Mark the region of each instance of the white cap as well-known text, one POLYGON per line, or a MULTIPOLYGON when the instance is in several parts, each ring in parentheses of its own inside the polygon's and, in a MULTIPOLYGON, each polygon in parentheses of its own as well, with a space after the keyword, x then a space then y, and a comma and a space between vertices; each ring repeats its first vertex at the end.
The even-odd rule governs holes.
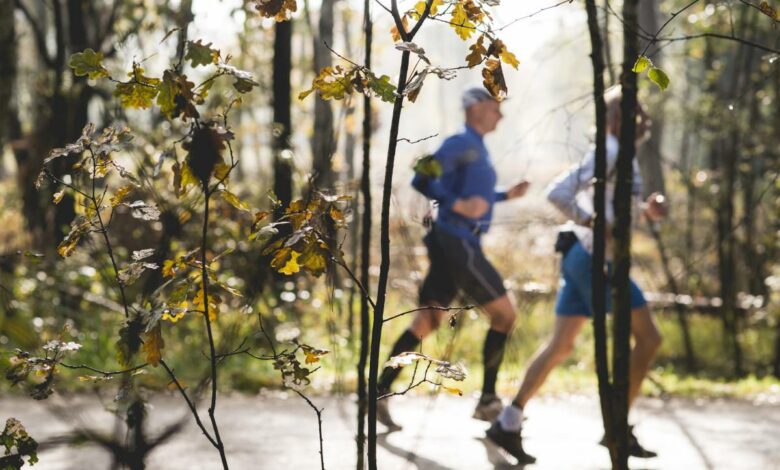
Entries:
POLYGON ((471 87, 464 91, 461 97, 462 106, 464 110, 468 108, 477 103, 485 101, 490 100, 496 101, 494 97, 483 87, 471 87))

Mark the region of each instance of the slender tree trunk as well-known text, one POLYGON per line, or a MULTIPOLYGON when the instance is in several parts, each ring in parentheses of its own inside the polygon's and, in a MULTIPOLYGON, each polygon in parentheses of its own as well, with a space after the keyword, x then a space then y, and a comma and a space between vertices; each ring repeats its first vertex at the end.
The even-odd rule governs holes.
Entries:
POLYGON ((603 423, 612 462, 614 468, 616 460, 612 424, 612 412, 613 394, 610 380, 607 347, 606 318, 605 240, 606 234, 605 206, 607 169, 606 148, 606 113, 604 75, 605 66, 602 48, 602 39, 599 32, 595 0, 585 0, 592 51, 590 55, 593 67, 593 91, 596 124, 595 149, 594 218, 593 223, 594 231, 592 285, 592 303, 596 368, 603 423))
POLYGON ((404 98, 402 94, 405 89, 409 67, 410 55, 409 51, 403 51, 398 82, 398 95, 395 102, 392 117, 388 153, 385 169, 381 215, 380 241, 381 249, 380 271, 376 302, 373 318, 368 385, 368 456, 369 470, 377 470, 376 455, 376 420, 377 378, 379 366, 379 356, 386 294, 390 263, 390 248, 389 217, 394 165, 401 114, 403 107, 404 98))
POLYGON ((617 164, 614 206, 615 215, 614 238, 614 259, 615 264, 613 288, 613 310, 614 314, 613 337, 614 428, 618 469, 628 469, 628 399, 630 358, 631 300, 629 274, 631 263, 631 214, 633 167, 633 160, 635 155, 637 92, 637 74, 632 72, 633 65, 639 54, 638 37, 638 0, 625 0, 623 5, 624 33, 620 142, 617 164))
MULTIPOLYGON (((362 169, 361 184, 362 204, 360 281, 366 291, 361 295, 360 312, 360 337, 358 371, 358 387, 357 470, 363 470, 365 466, 365 427, 367 407, 366 372, 369 345, 370 319, 368 296, 371 291, 369 273, 370 263, 372 212, 372 202, 370 180, 370 158, 372 127, 372 105, 370 96, 364 96, 363 103, 362 148, 362 169)), ((364 41, 365 55, 364 64, 366 68, 370 69, 372 56, 373 26, 371 15, 371 0, 364 0, 364 41)))
MULTIPOLYGON (((275 23, 275 33, 272 80, 273 84, 273 116, 274 126, 273 143, 274 173, 273 190, 281 204, 274 209, 274 220, 281 218, 292 200, 292 168, 289 150, 291 146, 290 140, 291 134, 291 88, 292 50, 293 22, 289 21, 275 23)), ((286 236, 291 230, 288 224, 284 224, 279 227, 279 236, 286 236)))
MULTIPOLYGON (((646 196, 655 192, 665 193, 665 187, 661 148, 663 137, 665 115, 664 110, 665 95, 661 94, 653 107, 651 126, 650 130, 652 138, 637 150, 637 158, 643 181, 644 195, 646 196)), ((657 17, 659 0, 639 0, 639 23, 644 31, 654 32, 659 29, 657 17)), ((659 67, 662 60, 662 52, 658 51, 653 57, 654 63, 659 67)))
MULTIPOLYGON (((346 169, 346 179, 344 189, 345 193, 350 191, 354 192, 354 200, 358 202, 360 189, 356 179, 356 165, 355 158, 357 142, 355 119, 356 102, 350 96, 345 103, 344 126, 345 137, 344 142, 344 150, 346 169)), ((353 281, 349 290, 349 297, 347 305, 347 333, 350 347, 354 347, 355 300, 360 291, 353 281)), ((358 272, 359 258, 359 223, 354 223, 349 226, 350 268, 353 273, 358 272)), ((347 57, 354 57, 354 51, 350 25, 354 12, 348 5, 343 8, 342 22, 345 26, 343 32, 346 53, 347 57)), ((355 212, 359 213, 359 208, 355 207, 355 212)))
MULTIPOLYGON (((757 149, 761 142, 756 142, 756 137, 749 134, 745 136, 751 143, 747 149, 750 153, 742 158, 747 170, 740 172, 742 192, 742 211, 744 240, 742 244, 743 264, 747 279, 747 287, 749 294, 767 296, 768 294, 765 282, 767 257, 761 256, 759 250, 764 250, 763 244, 758 245, 755 236, 759 217, 756 212, 756 203, 755 190, 757 177, 764 172, 764 158, 757 149)), ((758 123, 761 119, 761 112, 759 106, 759 99, 751 92, 747 123, 758 123)), ((752 88, 756 85, 751 79, 755 68, 756 60, 746 61, 744 74, 748 82, 747 86, 752 88)))
MULTIPOLYGON (((332 106, 330 102, 317 97, 315 101, 314 116, 314 128, 311 142, 313 162, 313 181, 314 187, 323 189, 332 188, 334 181, 332 166, 332 159, 335 149, 334 120, 332 106)), ((328 47, 333 45, 334 11, 335 0, 322 0, 319 17, 318 32, 314 40, 314 71, 317 75, 321 69, 332 65, 332 54, 328 47)))
MULTIPOLYGON (((379 356, 385 303, 390 263, 390 236, 389 231, 390 209, 394 164, 398 140, 400 121, 404 100, 404 94, 408 78, 410 55, 410 51, 402 51, 396 98, 393 109, 385 170, 385 177, 383 185, 380 237, 381 250, 380 268, 376 301, 373 318, 369 364, 368 389, 368 458, 369 470, 377 470, 376 453, 376 421, 377 389, 377 378, 379 366, 379 356)), ((406 42, 412 41, 416 33, 428 17, 433 0, 426 0, 425 10, 411 32, 405 31, 398 8, 398 0, 391 0, 391 10, 394 21, 399 30, 402 39, 406 42)))
MULTIPOLYGON (((602 28, 601 39, 603 46, 604 66, 607 72, 609 80, 607 85, 611 86, 616 83, 616 79, 615 72, 612 66, 612 56, 611 41, 609 32, 610 18, 610 13, 605 9, 603 10, 602 21, 602 28)), ((605 8, 607 3, 605 0, 605 8)), ((598 30, 598 26, 596 26, 596 30, 598 30)))
MULTIPOLYGON (((683 339, 686 362, 686 370, 690 373, 696 372, 697 368, 690 330, 687 319, 686 307, 675 300, 675 307, 678 321, 683 339)), ((672 292, 676 300, 681 293, 676 280, 671 270, 670 263, 664 243, 659 230, 652 221, 648 221, 648 227, 655 240, 661 259, 663 271, 667 279, 667 285, 672 292)))
MULTIPOLYGON (((780 208, 775 207, 774 220, 772 227, 775 230, 768 244, 769 259, 777 259, 778 248, 777 247, 779 239, 778 234, 780 231, 780 208)), ((776 314, 775 350, 772 368, 773 374, 776 378, 780 378, 780 314, 776 314)), ((774 98, 775 102, 780 102, 780 68, 777 67, 774 82, 774 98)), ((780 128, 780 111, 776 107, 774 118, 775 129, 780 128)), ((769 154, 769 158, 773 158, 773 161, 780 161, 780 151, 776 149, 769 154)), ((772 190, 776 199, 780 197, 780 188, 776 187, 772 190)))
MULTIPOLYGON (((684 236, 685 251, 683 256, 684 262, 684 279, 689 280, 692 274, 691 257, 694 250, 695 204, 695 187, 693 183, 693 173, 689 148, 689 127, 694 127, 686 122, 682 135, 680 152, 681 166, 681 173, 687 191, 686 206, 686 224, 684 236)), ((688 371, 693 373, 697 368, 695 354, 687 320, 686 312, 682 305, 676 304, 678 316, 678 321, 683 338, 686 355, 685 359, 688 371)), ((671 271, 668 261, 663 261, 668 282, 676 297, 678 295, 676 281, 671 271)), ((690 281, 688 281, 688 285, 683 286, 688 292, 691 288, 690 281)), ((661 242, 660 234, 659 232, 657 240, 661 242)))
MULTIPOLYGON (((724 339, 732 355, 734 373, 738 378, 745 374, 742 349, 740 342, 740 321, 736 303, 737 286, 735 252, 736 245, 733 227, 735 211, 734 202, 736 188, 737 166, 740 158, 742 141, 739 130, 740 109, 734 109, 727 116, 730 131, 728 135, 716 140, 718 146, 719 182, 717 218, 718 250, 718 267, 724 331, 724 339)), ((751 63, 753 49, 739 46, 734 50, 732 67, 733 73, 731 80, 722 87, 722 96, 731 103, 736 100, 743 87, 747 72, 740 65, 740 58, 744 58, 744 63, 751 63)), ((742 16, 740 30, 744 30, 747 21, 748 13, 742 16)))
MULTIPOLYGON (((17 73, 17 47, 14 14, 14 0, 0 0, 0 61, 3 65, 0 69, 0 157, 3 153, 4 146, 11 134, 9 117, 15 112, 12 108, 11 99, 14 94, 14 85, 17 73)), ((4 177, 4 169, 0 158, 0 178, 4 177)))

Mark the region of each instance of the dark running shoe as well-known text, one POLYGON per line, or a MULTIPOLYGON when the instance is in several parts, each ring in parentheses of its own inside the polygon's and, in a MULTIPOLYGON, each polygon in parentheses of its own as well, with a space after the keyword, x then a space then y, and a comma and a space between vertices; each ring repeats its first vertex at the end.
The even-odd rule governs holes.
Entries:
MULTIPOLYGON (((633 426, 629 426, 629 455, 634 457, 641 458, 653 458, 657 457, 657 453, 653 451, 644 448, 638 441, 633 431, 633 426)), ((606 436, 604 436, 600 442, 600 445, 608 447, 606 441, 606 436)))
POLYGON ((536 462, 536 458, 528 454, 523 450, 521 432, 509 432, 502 429, 498 421, 494 421, 491 426, 486 432, 487 438, 497 446, 504 450, 518 460, 518 465, 524 465, 536 462))

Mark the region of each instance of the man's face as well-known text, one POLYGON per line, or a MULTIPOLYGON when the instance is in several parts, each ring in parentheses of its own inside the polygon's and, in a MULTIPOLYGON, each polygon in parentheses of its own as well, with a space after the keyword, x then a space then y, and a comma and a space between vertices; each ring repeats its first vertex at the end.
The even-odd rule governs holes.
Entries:
POLYGON ((502 118, 503 116, 500 110, 500 102, 493 100, 486 100, 475 104, 472 106, 472 110, 474 118, 480 125, 485 132, 491 132, 496 129, 498 123, 502 118))

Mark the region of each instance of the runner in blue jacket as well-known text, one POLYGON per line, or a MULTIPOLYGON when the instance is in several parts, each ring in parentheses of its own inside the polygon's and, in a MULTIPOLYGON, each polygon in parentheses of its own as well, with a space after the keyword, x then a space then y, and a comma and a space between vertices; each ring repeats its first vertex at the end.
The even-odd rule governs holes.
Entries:
MULTIPOLYGON (((496 174, 483 139, 484 135, 494 130, 502 117, 499 103, 483 88, 470 88, 463 93, 462 102, 466 117, 465 127, 461 132, 446 139, 434 155, 441 166, 441 176, 434 177, 417 174, 411 184, 420 192, 438 203, 438 213, 432 228, 424 239, 430 261, 430 268, 421 288, 419 300, 421 306, 444 307, 450 306, 459 289, 490 318, 490 327, 483 347, 484 377, 482 393, 474 414, 475 418, 490 421, 494 419, 503 407, 495 391, 498 370, 503 357, 505 341, 515 322, 515 309, 503 284, 503 279, 485 257, 480 245, 481 236, 489 230, 493 203, 524 196, 529 184, 523 181, 506 191, 496 190, 496 174)), ((391 352, 391 357, 407 351, 414 351, 422 339, 438 328, 446 312, 439 309, 425 309, 417 313, 410 327, 398 338, 391 352)), ((387 394, 401 369, 386 367, 379 378, 378 385, 380 396, 387 394)), ((378 401, 377 419, 391 429, 401 429, 389 415, 386 397, 378 401)))

